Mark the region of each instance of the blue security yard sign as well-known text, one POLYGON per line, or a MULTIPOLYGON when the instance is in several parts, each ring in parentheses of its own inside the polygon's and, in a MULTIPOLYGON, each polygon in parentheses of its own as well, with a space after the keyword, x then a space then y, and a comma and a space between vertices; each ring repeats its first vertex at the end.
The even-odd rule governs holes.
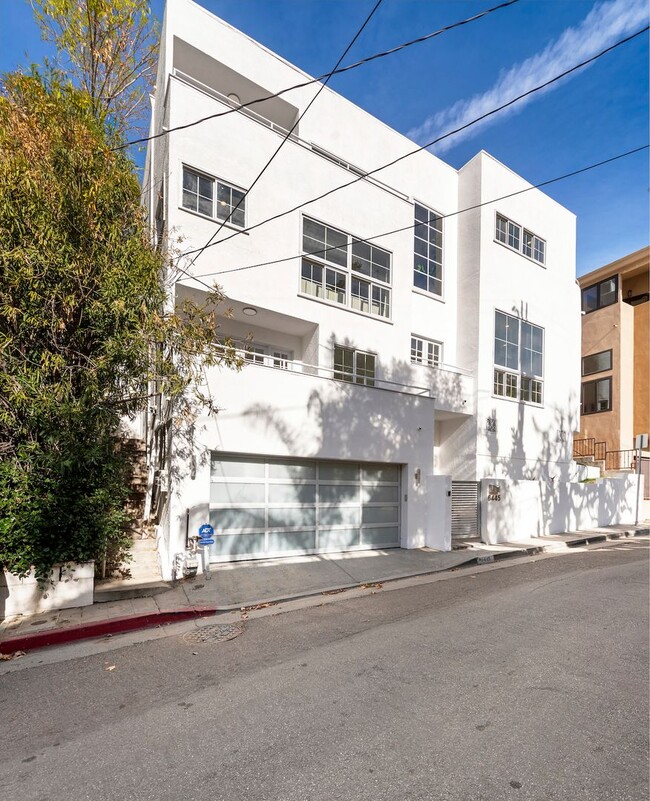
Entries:
POLYGON ((199 541, 199 545, 203 547, 211 545, 215 543, 215 541, 212 537, 207 539, 200 539, 199 541))
POLYGON ((202 540, 211 539, 214 535, 214 528, 209 524, 204 524, 199 527, 199 536, 202 540))

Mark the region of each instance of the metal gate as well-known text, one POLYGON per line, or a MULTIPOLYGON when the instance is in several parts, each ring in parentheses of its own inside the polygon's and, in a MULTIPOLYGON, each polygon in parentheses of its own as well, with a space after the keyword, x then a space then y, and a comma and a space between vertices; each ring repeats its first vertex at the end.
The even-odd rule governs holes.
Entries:
POLYGON ((452 481, 451 524, 452 539, 473 538, 480 538, 480 482, 472 481, 452 481))

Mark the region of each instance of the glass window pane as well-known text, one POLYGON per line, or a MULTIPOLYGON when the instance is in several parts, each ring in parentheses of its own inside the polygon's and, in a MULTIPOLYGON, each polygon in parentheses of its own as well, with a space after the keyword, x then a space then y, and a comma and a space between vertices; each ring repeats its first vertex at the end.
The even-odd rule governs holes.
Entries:
POLYGON ((362 482, 365 484, 379 482, 390 482, 399 483, 399 474, 400 468, 396 465, 381 465, 373 466, 362 466, 362 482))
POLYGON ((315 503, 316 497, 316 488, 314 484, 308 484, 304 485, 296 484, 269 484, 269 503, 273 504, 278 503, 302 503, 311 504, 315 503))
POLYGON ((213 196, 213 191, 214 183, 213 179, 209 179, 199 175, 199 194, 207 199, 212 200, 213 196))
POLYGON ((211 217, 213 212, 212 200, 199 197, 198 202, 198 209, 199 213, 206 215, 211 217))
POLYGON ((377 524, 382 523, 398 523, 398 506, 394 506, 368 506, 363 508, 362 519, 362 523, 373 523, 377 524))
POLYGON ((386 526, 388 527, 377 528, 373 527, 369 528, 364 527, 362 530, 362 544, 367 546, 380 547, 387 547, 393 545, 399 545, 399 535, 397 526, 386 526))
POLYGON ((186 190, 183 190, 183 199, 182 201, 184 209, 185 208, 195 211, 197 210, 197 196, 186 190))
POLYGON ((507 366, 506 355, 506 343, 502 341, 498 340, 495 343, 495 355, 494 360, 497 365, 505 367, 507 366))
POLYGON ((301 526, 302 527, 311 527, 315 525, 316 521, 316 511, 315 507, 277 507, 269 507, 268 512, 268 526, 280 528, 301 526))
POLYGON ((262 532, 257 534, 221 535, 215 538, 215 544, 210 546, 210 551, 211 557, 233 555, 259 555, 264 554, 265 536, 262 532))
POLYGON ((360 468, 358 464, 321 463, 319 470, 321 481, 358 481, 360 468))
POLYGON ((582 290, 582 311, 586 312, 595 311, 598 307, 598 286, 594 286, 586 289, 582 290))
POLYGON ((333 526, 338 525, 347 525, 358 526, 360 522, 361 511, 359 506, 334 506, 328 507, 319 505, 318 514, 319 525, 333 526))
MULTIPOLYGON (((359 486, 356 484, 320 484, 319 489, 319 502, 322 504, 339 504, 358 503, 359 499, 359 486)), ((322 467, 321 469, 321 481, 322 479, 322 467)))
POLYGON ((198 180, 198 175, 184 168, 183 173, 183 188, 191 191, 195 193, 197 192, 198 180))
POLYGON ((428 209, 416 203, 414 211, 415 220, 421 222, 427 223, 429 218, 428 209))
POLYGON ((307 530, 303 531, 294 531, 288 532, 270 531, 268 537, 268 547, 269 553, 288 552, 304 552, 316 549, 316 534, 314 530, 307 530))
POLYGON ((318 545, 319 549, 333 551, 343 550, 360 545, 360 530, 357 528, 348 528, 344 529, 319 529, 319 540, 318 545))
POLYGON ((245 212, 242 206, 234 211, 230 221, 234 225, 241 227, 245 227, 245 212))
POLYGON ((212 509, 210 512, 210 522, 217 533, 234 529, 239 530, 265 528, 265 507, 257 508, 232 508, 212 509))
POLYGON ((602 307, 615 303, 617 300, 617 279, 610 279, 600 283, 600 301, 599 306, 602 307))
POLYGON ((354 240, 352 246, 352 251, 353 257, 364 260, 369 262, 371 255, 371 249, 369 244, 365 242, 354 240))
POLYGON ((211 464, 211 478, 256 477, 263 478, 265 474, 265 464, 264 459, 258 458, 243 459, 239 458, 227 458, 213 453, 211 464))
POLYGON ((321 243, 321 247, 325 242, 325 227, 321 224, 307 218, 303 218, 303 235, 311 238, 321 243))
POLYGON ((250 483, 229 482, 225 483, 212 483, 210 489, 210 499, 211 503, 228 504, 253 503, 263 503, 265 500, 265 487, 263 483, 250 483))
POLYGON ((612 352, 608 350, 584 357, 582 361, 582 371, 583 375, 587 375, 603 371, 612 369, 612 352))
POLYGON ((364 504, 369 503, 393 503, 399 501, 399 487, 396 485, 378 485, 374 487, 368 487, 364 486, 362 489, 362 501, 364 504))
POLYGON ((316 463, 302 462, 277 461, 279 462, 269 462, 269 477, 275 479, 307 480, 316 478, 316 463))

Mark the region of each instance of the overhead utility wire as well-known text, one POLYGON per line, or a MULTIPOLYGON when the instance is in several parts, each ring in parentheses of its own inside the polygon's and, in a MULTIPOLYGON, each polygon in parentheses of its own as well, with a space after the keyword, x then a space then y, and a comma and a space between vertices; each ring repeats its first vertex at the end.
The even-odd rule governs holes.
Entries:
POLYGON ((206 248, 225 242, 243 233, 249 232, 311 204, 393 165, 434 145, 445 139, 458 133, 507 108, 569 75, 649 30, 650 25, 621 40, 607 48, 539 85, 530 89, 507 102, 485 113, 461 126, 442 135, 427 143, 412 150, 393 160, 374 169, 362 174, 350 181, 325 192, 292 208, 279 213, 254 225, 236 232, 215 242, 196 249, 187 251, 179 255, 179 258, 197 254, 192 264, 206 248))
MULTIPOLYGON (((523 189, 446 214, 437 215, 442 219, 446 219, 499 202, 589 171, 643 151, 649 149, 650 145, 644 145, 578 169, 527 187, 523 189)), ((200 279, 256 268, 269 266, 311 256, 324 255, 327 249, 306 254, 302 253, 269 261, 197 275, 188 274, 189 278, 198 282, 212 291, 214 287, 200 279)), ((420 223, 415 223, 363 239, 355 239, 355 243, 359 242, 372 244, 375 240, 416 228, 420 223)), ((352 244, 348 243, 345 247, 349 248, 352 244)))
POLYGON ((374 54, 344 67, 338 67, 328 73, 291 86, 269 95, 248 101, 230 109, 212 114, 188 123, 178 125, 164 130, 158 133, 130 141, 113 148, 113 150, 118 150, 160 138, 174 132, 187 129, 211 120, 219 118, 281 96, 297 89, 302 88, 357 68, 378 59, 391 55, 409 47, 429 40, 455 28, 471 23, 496 11, 518 3, 521 0, 509 0, 470 17, 451 24, 426 35, 406 42, 391 49, 374 54))
MULTIPOLYGON (((285 135, 276 149, 248 188, 242 195, 237 204, 233 207, 228 215, 220 224, 203 247, 197 251, 197 255, 192 260, 187 269, 191 268, 200 253, 212 244, 215 238, 241 205, 249 193, 261 178, 305 115, 324 89, 329 81, 329 76, 321 85, 314 96, 306 107, 297 118, 290 130, 285 135)), ((336 63, 335 68, 337 68, 355 43, 383 1, 377 0, 373 8, 336 63)))

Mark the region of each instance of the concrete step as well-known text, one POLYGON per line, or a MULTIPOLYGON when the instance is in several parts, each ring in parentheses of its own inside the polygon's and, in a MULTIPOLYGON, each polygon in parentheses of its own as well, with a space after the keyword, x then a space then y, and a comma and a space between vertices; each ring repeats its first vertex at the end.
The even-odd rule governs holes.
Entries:
POLYGON ((169 582, 164 582, 158 578, 153 580, 115 579, 111 579, 95 582, 94 603, 106 603, 118 600, 125 600, 153 596, 171 590, 174 586, 169 582))

